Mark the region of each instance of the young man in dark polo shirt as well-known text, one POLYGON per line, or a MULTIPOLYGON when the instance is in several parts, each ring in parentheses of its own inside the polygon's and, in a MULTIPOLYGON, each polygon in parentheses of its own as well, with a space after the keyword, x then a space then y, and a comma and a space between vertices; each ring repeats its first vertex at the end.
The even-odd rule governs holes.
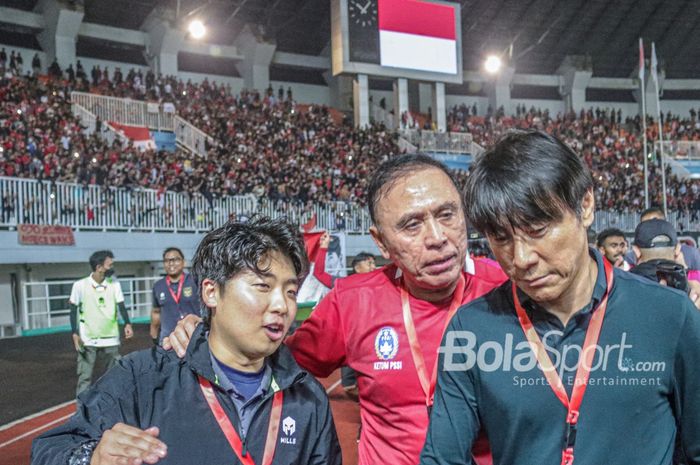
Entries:
POLYGON ((465 201, 471 223, 485 234, 498 261, 511 280, 493 291, 461 308, 451 321, 442 344, 437 392, 420 464, 470 464, 469 452, 479 430, 484 429, 492 448, 494 464, 540 465, 544 464, 585 465, 671 465, 677 435, 687 463, 700 464, 700 315, 686 294, 612 267, 596 250, 588 249, 586 230, 594 220, 593 178, 578 156, 561 141, 542 132, 511 132, 478 159, 466 185, 465 201))
POLYGON ((175 247, 168 247, 163 254, 164 267, 167 276, 157 281, 154 285, 152 294, 153 298, 153 307, 151 313, 150 334, 156 344, 159 344, 162 339, 173 331, 178 321, 189 314, 200 315, 199 292, 192 276, 184 271, 185 265, 184 255, 180 249, 175 247))

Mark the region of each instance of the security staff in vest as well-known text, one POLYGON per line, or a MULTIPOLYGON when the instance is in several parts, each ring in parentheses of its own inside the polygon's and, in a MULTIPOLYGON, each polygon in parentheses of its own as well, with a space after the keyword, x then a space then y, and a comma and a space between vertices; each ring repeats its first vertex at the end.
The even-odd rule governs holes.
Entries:
POLYGON ((199 293, 191 274, 184 272, 185 264, 184 255, 180 249, 175 247, 168 247, 163 254, 163 262, 166 276, 155 283, 152 291, 153 305, 151 313, 150 332, 153 342, 157 345, 163 337, 169 335, 174 329, 177 322, 189 314, 200 315, 199 293))
POLYGON ((66 423, 36 439, 32 448, 32 465, 135 465, 162 463, 170 465, 340 465, 342 458, 328 398, 322 385, 297 365, 289 350, 282 342, 296 314, 296 298, 299 286, 309 269, 304 243, 296 227, 283 220, 260 218, 244 224, 231 222, 208 233, 197 248, 191 269, 199 288, 206 318, 193 335, 184 359, 180 360, 174 352, 157 347, 128 355, 79 398, 76 414, 66 423))
POLYGON ((134 335, 120 285, 114 278, 114 254, 108 250, 93 252, 89 259, 92 272, 89 276, 74 283, 69 301, 70 307, 70 321, 74 346, 77 353, 77 372, 78 378, 76 395, 86 389, 91 383, 94 366, 98 356, 105 357, 107 369, 111 368, 120 357, 118 348, 120 343, 117 310, 124 323, 124 336, 128 339, 134 335))

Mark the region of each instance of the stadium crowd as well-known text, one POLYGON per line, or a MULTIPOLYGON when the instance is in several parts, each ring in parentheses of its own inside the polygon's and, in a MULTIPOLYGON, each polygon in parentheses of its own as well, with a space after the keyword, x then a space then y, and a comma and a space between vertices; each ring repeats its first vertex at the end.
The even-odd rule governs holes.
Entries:
MULTIPOLYGON (((396 134, 377 124, 365 130, 356 129, 323 106, 301 106, 294 101, 291 90, 243 91, 236 96, 229 87, 205 80, 197 84, 134 69, 124 75, 120 69, 92 67, 89 77, 80 61, 63 71, 53 62, 46 77, 37 75, 41 65, 33 59, 32 70, 23 74, 16 55, 7 67, 0 53, 3 76, 0 86, 0 175, 103 186, 106 192, 115 188, 139 189, 144 188, 187 193, 192 198, 202 195, 213 207, 217 199, 230 195, 251 195, 283 207, 283 203, 306 207, 338 201, 363 203, 369 175, 386 157, 399 153, 396 134), (207 147, 208 157, 197 157, 179 149, 175 152, 140 149, 117 141, 110 145, 101 136, 86 134, 80 120, 71 113, 70 91, 89 91, 106 95, 173 103, 179 115, 214 138, 214 143, 207 147)), ((639 117, 622 120, 620 112, 594 109, 554 117, 545 111, 518 106, 515 116, 508 116, 501 110, 481 116, 465 105, 451 109, 447 119, 451 131, 469 131, 480 145, 489 146, 510 128, 539 128, 561 137, 578 152, 592 169, 597 185, 597 199, 601 209, 625 212, 643 209, 643 157, 639 117)), ((669 166, 667 174, 668 207, 697 219, 700 202, 699 181, 683 180, 672 174, 669 166)), ((700 140, 698 114, 692 111, 689 119, 666 114, 664 121, 666 139, 700 140)), ((661 205, 661 175, 655 156, 649 162, 651 203, 661 205)), ((651 146, 657 135, 656 125, 650 119, 647 130, 651 146)), ((3 217, 15 200, 3 198, 3 217)), ((105 124, 97 120, 98 133, 105 124)), ((468 174, 458 173, 463 182, 468 174)))
MULTIPOLYGON (((487 147, 493 145, 502 134, 511 129, 540 129, 559 137, 581 154, 591 170, 597 185, 596 198, 600 209, 622 212, 639 211, 643 209, 644 189, 644 168, 643 141, 640 117, 622 119, 620 111, 604 109, 589 109, 578 114, 573 113, 551 116, 547 110, 529 109, 519 105, 514 116, 506 116, 503 111, 488 112, 487 116, 476 116, 466 105, 451 109, 448 118, 450 130, 470 132, 478 144, 487 147)), ((697 180, 682 179, 672 173, 671 167, 667 164, 666 171, 667 194, 669 210, 684 212, 696 220, 700 207, 700 185, 697 180)), ((650 117, 647 122, 647 132, 649 152, 649 192, 651 204, 663 205, 661 168, 657 150, 652 149, 658 137, 658 124, 650 117)), ((700 121, 696 112, 692 111, 689 118, 684 119, 668 114, 663 119, 664 140, 700 140, 700 121)))

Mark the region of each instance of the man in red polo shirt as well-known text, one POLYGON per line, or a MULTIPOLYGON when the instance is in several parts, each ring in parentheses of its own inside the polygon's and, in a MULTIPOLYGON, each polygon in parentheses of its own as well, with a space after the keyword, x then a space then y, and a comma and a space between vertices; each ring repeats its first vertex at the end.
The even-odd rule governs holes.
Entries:
MULTIPOLYGON (((317 306, 309 318, 285 342, 300 365, 316 376, 325 377, 344 364, 357 371, 362 423, 363 427, 358 452, 360 465, 390 464, 395 465, 416 465, 426 435, 436 376, 436 355, 445 328, 454 311, 502 283, 499 272, 494 280, 466 272, 467 230, 463 204, 455 180, 444 165, 424 155, 405 155, 393 158, 381 165, 371 180, 368 192, 368 203, 373 223, 370 232, 384 258, 393 264, 370 273, 360 274, 337 280, 334 287, 317 306)), ((191 319, 180 325, 170 339, 177 352, 183 354, 189 334, 195 329, 191 319)), ((473 451, 478 458, 485 451, 473 451)))

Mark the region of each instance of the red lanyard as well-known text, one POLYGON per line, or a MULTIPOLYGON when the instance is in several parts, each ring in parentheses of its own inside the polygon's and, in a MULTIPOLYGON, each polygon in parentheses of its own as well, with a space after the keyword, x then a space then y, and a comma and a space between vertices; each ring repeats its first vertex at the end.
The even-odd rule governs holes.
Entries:
MULTIPOLYGON (((240 461, 245 465, 256 465, 249 453, 244 455, 242 451, 242 443, 240 438, 217 398, 210 382, 204 378, 200 376, 199 383, 202 391, 216 420, 234 452, 240 461)), ((278 390, 274 394, 263 458, 262 465, 270 465, 273 459, 276 445, 280 421, 283 402, 283 390, 278 390)))
POLYGON ((562 465, 572 465, 574 460, 574 448, 576 436, 576 426, 579 416, 579 409, 582 402, 587 385, 597 344, 600 334, 609 296, 613 285, 613 267, 607 260, 603 260, 607 282, 607 290, 597 309, 592 314, 587 331, 582 352, 583 360, 579 360, 571 400, 568 396, 560 377, 531 321, 518 299, 516 286, 514 282, 512 288, 513 298, 520 323, 532 350, 535 354, 540 368, 554 393, 568 410, 566 421, 567 425, 566 442, 562 452, 562 465))
POLYGON ((185 279, 185 274, 183 273, 180 277, 177 294, 174 293, 171 286, 171 281, 169 276, 166 276, 166 279, 167 287, 176 304, 180 305, 179 304, 180 299, 184 281, 185 279))
MULTIPOLYGON (((409 342, 413 360, 418 376, 421 385, 426 397, 426 404, 429 409, 433 405, 434 393, 436 384, 438 365, 438 357, 436 356, 431 378, 429 379, 423 354, 420 343, 417 336, 412 316, 409 299, 409 295, 402 280, 399 287, 401 295, 404 324, 409 342)), ((465 288, 465 278, 460 273, 460 278, 456 289, 446 318, 443 330, 443 335, 447 326, 461 304, 464 296, 465 288)))

